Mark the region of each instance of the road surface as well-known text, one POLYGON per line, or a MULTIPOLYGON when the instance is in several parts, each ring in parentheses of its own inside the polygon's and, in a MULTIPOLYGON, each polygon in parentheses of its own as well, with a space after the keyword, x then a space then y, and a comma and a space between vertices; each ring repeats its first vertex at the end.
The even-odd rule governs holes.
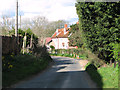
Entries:
POLYGON ((49 68, 47 69, 43 72, 39 74, 34 77, 33 77, 28 80, 22 81, 22 82, 15 85, 14 88, 96 88, 96 85, 95 84, 90 78, 86 72, 81 70, 82 67, 81 66, 79 63, 79 60, 74 59, 66 57, 62 57, 52 56, 53 59, 55 63, 49 68))

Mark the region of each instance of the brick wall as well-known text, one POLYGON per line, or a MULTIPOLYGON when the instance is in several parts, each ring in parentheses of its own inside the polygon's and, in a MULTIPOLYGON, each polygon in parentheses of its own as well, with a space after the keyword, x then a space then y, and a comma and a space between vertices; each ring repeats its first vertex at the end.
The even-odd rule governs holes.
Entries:
POLYGON ((19 36, 19 40, 17 44, 16 42, 16 39, 18 39, 14 36, 2 36, 2 54, 9 54, 14 53, 15 54, 20 53, 22 46, 22 45, 23 39, 22 41, 23 37, 19 36))

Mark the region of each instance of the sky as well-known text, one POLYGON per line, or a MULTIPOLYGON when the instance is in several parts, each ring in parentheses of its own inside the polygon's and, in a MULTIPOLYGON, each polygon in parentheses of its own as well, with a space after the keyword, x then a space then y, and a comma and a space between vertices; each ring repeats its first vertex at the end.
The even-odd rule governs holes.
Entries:
MULTIPOLYGON (((65 20, 70 22, 70 24, 74 24, 78 21, 78 17, 76 13, 76 9, 75 6, 76 0, 18 0, 19 2, 19 15, 22 15, 23 20, 25 18, 32 18, 36 16, 44 16, 50 21, 65 20)), ((15 9, 16 5, 14 4, 16 4, 16 0, 0 0, 0 18, 3 15, 7 15, 13 17, 15 17, 15 9)))

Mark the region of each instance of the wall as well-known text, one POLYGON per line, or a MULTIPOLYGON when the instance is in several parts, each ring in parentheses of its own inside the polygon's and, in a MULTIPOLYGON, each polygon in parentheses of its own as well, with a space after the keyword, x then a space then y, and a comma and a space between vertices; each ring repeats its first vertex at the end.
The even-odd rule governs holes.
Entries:
POLYGON ((58 49, 58 39, 57 38, 53 38, 52 41, 53 43, 54 41, 54 45, 55 49, 58 49))
POLYGON ((69 42, 68 38, 54 38, 52 39, 55 45, 55 49, 68 49, 69 47, 68 41, 69 42), (64 48, 63 46, 62 42, 63 44, 64 42, 64 48))
POLYGON ((69 47, 68 42, 69 42, 68 38, 58 38, 59 40, 59 49, 68 49, 69 47), (63 45, 64 42, 64 47, 63 45))
POLYGON ((9 54, 14 53, 15 54, 20 53, 22 46, 23 39, 22 41, 23 37, 19 36, 19 41, 17 45, 16 42, 16 37, 14 36, 10 37, 12 36, 2 36, 2 54, 9 54))

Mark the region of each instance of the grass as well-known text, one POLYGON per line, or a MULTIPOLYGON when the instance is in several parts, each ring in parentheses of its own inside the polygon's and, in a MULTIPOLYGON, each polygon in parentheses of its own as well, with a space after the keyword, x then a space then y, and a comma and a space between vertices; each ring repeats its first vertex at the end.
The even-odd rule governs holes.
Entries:
POLYGON ((104 67, 98 70, 98 71, 103 78, 102 77, 103 84, 103 88, 118 88, 118 68, 116 67, 115 69, 112 65, 112 67, 108 66, 109 67, 104 67))
MULTIPOLYGON (((73 56, 75 55, 65 54, 52 54, 52 53, 49 55, 54 56, 62 56, 67 57, 76 58, 76 59, 78 58, 73 56)), ((85 59, 88 58, 84 55, 79 55, 79 58, 81 59, 85 59)))
POLYGON ((119 78, 118 82, 119 86, 118 84, 119 88, 119 90, 120 90, 120 68, 119 66, 119 70, 118 75, 119 73, 118 80, 119 78))
POLYGON ((98 87, 103 88, 118 88, 118 64, 116 68, 114 68, 114 65, 105 67, 100 67, 102 68, 98 69, 92 64, 88 63, 86 66, 86 70, 90 76, 92 80, 96 82, 98 86, 98 87))
POLYGON ((38 73, 47 67, 49 62, 52 59, 48 57, 46 58, 41 58, 43 57, 36 58, 35 56, 31 55, 16 55, 18 56, 10 55, 5 55, 7 56, 2 56, 2 63, 3 61, 2 69, 3 67, 2 76, 2 86, 5 87, 9 87, 9 86, 14 84, 34 74, 38 73))

